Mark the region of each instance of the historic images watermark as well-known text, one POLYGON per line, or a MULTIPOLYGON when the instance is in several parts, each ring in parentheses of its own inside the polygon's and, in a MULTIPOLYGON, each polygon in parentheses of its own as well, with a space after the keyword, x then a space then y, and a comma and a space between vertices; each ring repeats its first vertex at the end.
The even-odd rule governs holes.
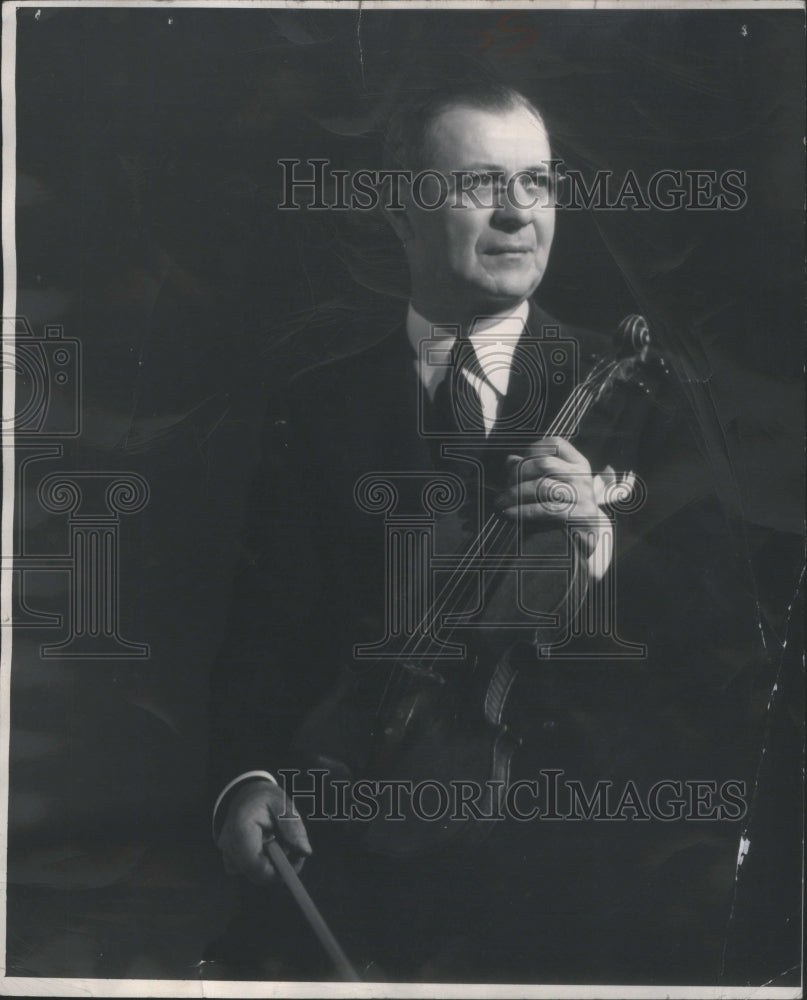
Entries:
POLYGON ((150 502, 149 484, 136 472, 117 470, 91 470, 43 471, 64 458, 64 442, 81 436, 83 392, 81 342, 76 338, 66 337, 62 325, 47 325, 39 336, 25 316, 4 319, 4 327, 14 329, 14 343, 3 343, 2 368, 15 385, 15 404, 12 418, 2 421, 2 438, 14 446, 16 522, 11 551, 2 553, 2 566, 12 573, 14 605, 11 620, 2 624, 17 629, 50 629, 61 633, 60 640, 40 645, 42 658, 77 659, 141 659, 150 657, 150 645, 122 636, 120 597, 121 568, 120 541, 122 519, 138 513, 150 502), (58 614, 35 607, 30 592, 38 576, 61 572, 66 578, 68 608, 58 614), (43 514, 63 522, 63 545, 58 552, 32 549, 30 525, 40 522, 43 514))
POLYGON ((535 480, 532 464, 537 455, 557 456, 560 440, 574 440, 584 416, 613 380, 624 378, 650 340, 643 317, 630 316, 620 325, 613 354, 602 357, 584 376, 579 342, 549 325, 533 333, 523 328, 485 333, 485 316, 474 320, 469 337, 461 337, 457 327, 436 326, 418 344, 418 364, 436 374, 447 387, 443 422, 423 382, 419 390, 418 433, 454 463, 454 470, 376 470, 363 475, 354 486, 354 501, 365 514, 383 516, 386 611, 383 635, 353 647, 356 660, 381 659, 423 664, 464 657, 467 649, 455 631, 487 628, 484 592, 492 574, 510 579, 513 597, 512 615, 496 623, 533 639, 538 658, 642 659, 647 647, 620 636, 617 624, 617 518, 640 511, 648 497, 644 481, 629 469, 593 475, 597 515, 578 516, 577 502, 593 473, 566 474, 563 480, 545 476, 535 480), (539 552, 528 544, 531 526, 522 509, 514 520, 505 519, 485 501, 494 489, 485 459, 504 449, 510 453, 512 487, 561 520, 565 528, 561 547, 539 552), (523 387, 518 403, 498 420, 493 437, 479 421, 478 385, 484 371, 498 366, 516 371, 523 387), (453 552, 442 551, 438 540, 440 519, 453 514, 471 529, 465 545, 453 552), (554 584, 562 599, 559 607, 533 606, 529 598, 531 580, 554 584))
POLYGON ((432 169, 363 169, 351 170, 335 168, 327 158, 281 158, 277 161, 282 173, 283 199, 277 206, 281 210, 349 211, 402 210, 409 199, 420 210, 481 208, 495 210, 510 206, 524 211, 551 207, 564 210, 623 211, 627 210, 692 211, 739 211, 747 204, 746 171, 741 169, 663 169, 641 179, 631 168, 620 175, 610 170, 598 170, 589 175, 554 159, 509 175, 500 170, 454 170, 447 173, 432 169))
POLYGON ((287 794, 287 801, 304 807, 307 819, 349 822, 404 821, 408 816, 424 822, 512 821, 741 821, 748 811, 746 783, 738 779, 662 779, 643 789, 632 779, 620 784, 604 778, 591 785, 567 776, 562 769, 542 768, 534 779, 521 779, 508 784, 502 781, 385 779, 333 779, 325 768, 278 770, 278 778, 287 794))

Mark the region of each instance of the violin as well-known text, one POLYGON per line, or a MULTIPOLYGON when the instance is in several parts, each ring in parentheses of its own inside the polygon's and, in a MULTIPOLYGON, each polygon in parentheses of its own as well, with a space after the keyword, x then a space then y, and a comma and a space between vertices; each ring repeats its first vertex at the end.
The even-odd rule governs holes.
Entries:
MULTIPOLYGON (((416 812, 409 801, 399 801, 397 821, 391 822, 383 812, 350 824, 352 834, 366 850, 404 858, 458 846, 471 846, 487 835, 501 812, 508 786, 511 761, 523 738, 507 721, 507 704, 518 674, 537 661, 545 630, 533 626, 525 640, 525 622, 519 620, 519 609, 529 607, 528 622, 540 618, 558 629, 577 613, 588 586, 587 557, 570 544, 565 525, 525 532, 522 525, 482 506, 481 528, 466 539, 425 613, 435 626, 443 648, 459 637, 464 640, 462 657, 423 656, 423 631, 415 631, 396 657, 344 668, 338 685, 304 722, 294 742, 295 757, 305 767, 325 772, 331 786, 338 782, 351 787, 357 780, 407 782, 410 787, 428 787, 439 799, 439 788, 465 783, 482 791, 475 810, 464 816, 423 817, 430 805, 416 812), (540 561, 569 557, 572 566, 563 573, 511 573, 514 558, 540 561)), ((612 351, 597 359, 585 378, 574 388, 542 436, 573 438, 592 407, 622 384, 636 384, 649 363, 650 333, 644 317, 630 314, 618 326, 612 351)))

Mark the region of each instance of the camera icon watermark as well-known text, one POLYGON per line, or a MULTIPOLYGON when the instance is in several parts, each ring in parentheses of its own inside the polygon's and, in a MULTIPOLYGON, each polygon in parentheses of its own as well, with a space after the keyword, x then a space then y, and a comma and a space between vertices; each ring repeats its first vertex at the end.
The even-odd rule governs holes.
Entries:
POLYGON ((29 438, 73 438, 81 433, 82 382, 81 377, 81 344, 77 339, 65 337, 63 329, 60 325, 46 325, 42 336, 35 335, 26 317, 17 317, 13 320, 15 328, 15 345, 12 351, 4 345, 2 352, 2 367, 4 376, 9 370, 15 374, 15 402, 13 416, 2 420, 2 437, 29 438))
MULTIPOLYGON (((580 347, 575 339, 561 335, 558 326, 545 325, 537 335, 525 329, 521 320, 515 319, 503 330, 501 324, 487 333, 484 317, 478 317, 472 324, 469 337, 459 337, 459 328, 452 326, 432 326, 430 337, 423 338, 418 345, 419 385, 418 429, 421 436, 456 443, 487 438, 492 424, 484 399, 495 401, 497 437, 515 441, 531 441, 548 430, 548 421, 556 414, 580 381, 580 347), (505 372, 507 378, 496 377, 505 372)), ((570 436, 577 428, 574 407, 566 407, 569 411, 565 433, 570 436)))

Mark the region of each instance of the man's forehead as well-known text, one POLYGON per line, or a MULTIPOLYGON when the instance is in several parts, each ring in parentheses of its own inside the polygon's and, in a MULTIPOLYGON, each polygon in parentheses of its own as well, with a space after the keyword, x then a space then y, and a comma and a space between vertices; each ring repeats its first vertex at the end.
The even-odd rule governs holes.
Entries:
POLYGON ((544 125, 530 109, 521 106, 498 110, 486 110, 456 104, 444 110, 434 120, 428 129, 429 166, 446 169, 475 166, 500 166, 513 169, 537 165, 551 157, 549 139, 544 125))

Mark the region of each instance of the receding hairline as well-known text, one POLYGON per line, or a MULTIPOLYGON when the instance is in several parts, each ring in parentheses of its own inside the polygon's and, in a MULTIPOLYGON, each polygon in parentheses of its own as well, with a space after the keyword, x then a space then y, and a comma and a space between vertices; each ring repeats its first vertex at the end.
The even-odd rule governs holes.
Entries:
POLYGON ((405 116, 410 125, 399 131, 393 126, 387 133, 388 140, 397 132, 394 152, 385 142, 387 155, 392 153, 400 166, 403 159, 408 160, 407 166, 421 168, 427 166, 428 155, 434 136, 434 128, 445 114, 458 109, 466 109, 492 115, 522 110, 527 112, 541 128, 548 141, 549 136, 543 116, 535 104, 519 91, 508 87, 497 92, 479 93, 458 91, 443 95, 436 101, 421 108, 419 115, 411 110, 405 116))
POLYGON ((475 111, 494 116, 498 113, 504 113, 516 111, 526 111, 541 129, 548 142, 549 138, 544 120, 539 111, 525 98, 514 98, 498 107, 491 106, 485 107, 470 101, 457 100, 449 102, 434 111, 424 124, 419 149, 415 151, 416 158, 420 161, 417 165, 419 169, 428 167, 430 154, 434 153, 435 128, 441 119, 447 114, 459 109, 475 111))
POLYGON ((447 112, 460 108, 492 114, 520 110, 525 110, 541 124, 545 127, 543 116, 537 107, 527 98, 518 91, 512 90, 503 95, 497 95, 495 99, 481 100, 472 95, 465 96, 460 93, 456 95, 452 95, 430 108, 424 125, 427 129, 440 117, 447 112))
POLYGON ((544 134, 548 136, 545 122, 539 110, 525 98, 515 98, 500 105, 484 106, 473 101, 460 99, 450 101, 436 108, 423 125, 422 135, 425 140, 442 117, 456 110, 468 110, 494 116, 498 113, 525 111, 541 128, 544 134))

